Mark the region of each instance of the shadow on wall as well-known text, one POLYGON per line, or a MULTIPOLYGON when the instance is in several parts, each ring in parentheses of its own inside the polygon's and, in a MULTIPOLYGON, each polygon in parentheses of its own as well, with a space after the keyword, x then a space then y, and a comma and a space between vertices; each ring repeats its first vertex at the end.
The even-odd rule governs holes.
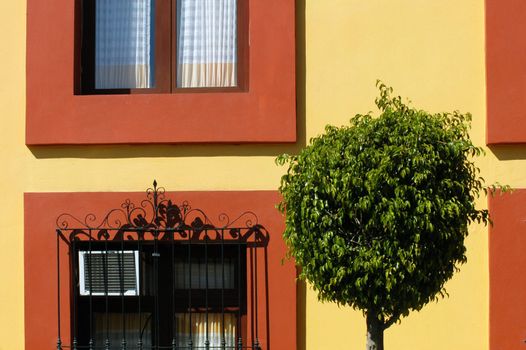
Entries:
MULTIPOLYGON (((306 61, 305 55, 306 49, 306 36, 305 7, 306 0, 296 0, 296 80, 297 102, 297 123, 298 127, 297 132, 298 141, 295 146, 297 148, 290 153, 295 153, 306 145, 306 61)), ((297 321, 297 350, 306 350, 306 293, 307 289, 305 281, 297 280, 296 285, 297 321)))
POLYGON ((306 145, 306 129, 305 84, 306 80, 305 63, 305 0, 296 0, 296 82, 297 138, 297 142, 293 144, 197 144, 159 145, 115 145, 37 146, 29 146, 30 151, 38 159, 62 158, 107 159, 147 157, 153 158, 158 157, 174 157, 178 158, 189 157, 240 156, 276 156, 283 153, 295 154, 306 145))
POLYGON ((297 350, 306 350, 306 294, 307 288, 305 282, 301 280, 296 281, 297 299, 296 298, 297 305, 297 350))
POLYGON ((520 144, 510 144, 508 145, 490 145, 488 146, 491 152, 496 156, 498 160, 504 161, 509 160, 526 160, 526 145, 520 144))

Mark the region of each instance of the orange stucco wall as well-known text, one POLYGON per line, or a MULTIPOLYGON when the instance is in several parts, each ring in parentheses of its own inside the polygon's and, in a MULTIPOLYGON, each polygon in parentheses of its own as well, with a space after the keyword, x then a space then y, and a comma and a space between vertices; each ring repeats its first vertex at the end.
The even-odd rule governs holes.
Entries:
POLYGON ((526 263, 526 189, 515 189, 512 194, 498 195, 489 198, 489 207, 494 223, 490 228, 490 312, 490 350, 504 349, 513 350, 520 350, 525 347, 526 333, 526 275, 525 271, 526 263))
POLYGON ((486 60, 487 82, 487 144, 499 144, 526 143, 526 125, 524 121, 526 114, 526 101, 525 97, 526 85, 524 62, 526 61, 526 43, 523 39, 526 35, 526 22, 524 18, 526 14, 526 2, 518 0, 486 0, 486 60))
MULTIPOLYGON (((36 350, 51 346, 57 342, 57 278, 56 235, 53 229, 57 226, 56 219, 65 212, 83 219, 89 212, 101 219, 113 208, 121 208, 121 204, 127 199, 138 205, 146 196, 142 193, 29 193, 25 195, 25 221, 26 225, 24 250, 25 270, 25 349, 36 350)), ((258 315, 259 341, 263 350, 278 349, 296 349, 296 301, 295 268, 292 262, 280 263, 285 256, 285 246, 279 235, 283 229, 283 221, 281 215, 274 207, 280 198, 275 191, 258 191, 230 192, 187 192, 167 193, 166 197, 178 202, 188 201, 193 208, 201 208, 209 218, 218 218, 217 226, 226 223, 220 219, 220 214, 225 213, 233 220, 239 215, 246 211, 257 213, 258 223, 265 227, 270 237, 268 247, 257 255, 258 265, 258 315)), ((61 333, 63 344, 70 344, 69 320, 70 310, 69 289, 69 264, 66 244, 61 244, 61 333)), ((248 332, 247 342, 251 343, 255 335, 248 332)), ((254 218, 248 217, 255 225, 254 218)), ((250 325, 249 329, 254 329, 254 325, 250 325)), ((249 287, 248 294, 252 295, 249 287)), ((251 300, 249 297, 249 311, 251 300)), ((252 319, 249 312, 248 319, 252 319)))

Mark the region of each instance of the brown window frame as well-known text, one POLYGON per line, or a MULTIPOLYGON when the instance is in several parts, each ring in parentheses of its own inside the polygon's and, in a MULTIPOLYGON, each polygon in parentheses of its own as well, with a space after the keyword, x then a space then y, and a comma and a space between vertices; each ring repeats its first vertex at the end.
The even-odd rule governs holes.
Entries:
POLYGON ((151 88, 121 89, 95 89, 95 0, 75 0, 75 74, 74 91, 76 95, 123 94, 143 94, 205 92, 242 92, 248 90, 248 60, 249 49, 248 20, 249 16, 248 0, 237 0, 237 87, 177 88, 177 38, 176 27, 177 11, 176 0, 155 0, 155 59, 155 87, 151 88))

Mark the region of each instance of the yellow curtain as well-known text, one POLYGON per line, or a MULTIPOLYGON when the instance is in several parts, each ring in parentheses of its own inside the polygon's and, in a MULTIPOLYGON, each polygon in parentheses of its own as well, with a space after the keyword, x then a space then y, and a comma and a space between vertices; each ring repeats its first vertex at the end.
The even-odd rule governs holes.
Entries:
MULTIPOLYGON (((193 346, 204 346, 207 338, 211 348, 221 349, 223 337, 223 331, 222 314, 218 313, 208 313, 208 334, 207 331, 206 313, 192 313, 191 318, 189 313, 176 314, 176 340, 178 346, 187 346, 190 339, 190 330, 191 328, 193 346)), ((224 339, 227 347, 231 347, 235 346, 236 329, 237 319, 236 314, 224 313, 224 339)))

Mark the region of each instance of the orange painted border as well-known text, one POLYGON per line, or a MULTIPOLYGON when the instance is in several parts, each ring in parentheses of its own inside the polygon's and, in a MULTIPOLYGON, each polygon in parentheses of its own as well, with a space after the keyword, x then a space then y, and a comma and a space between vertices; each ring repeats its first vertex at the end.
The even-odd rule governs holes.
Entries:
POLYGON ((74 95, 74 41, 75 35, 74 0, 27 0, 27 66, 26 145, 66 144, 183 143, 227 143, 296 142, 295 39, 295 0, 249 0, 249 85, 247 91, 229 92, 180 92, 172 94, 98 95, 74 95))
MULTIPOLYGON (((57 332, 56 238, 55 231, 57 216, 64 212, 72 213, 82 218, 90 212, 101 218, 109 209, 119 207, 126 198, 138 203, 144 198, 144 193, 129 193, 108 192, 104 193, 25 193, 25 214, 24 260, 25 268, 25 350, 51 349, 56 346, 57 332)), ((185 192, 167 193, 167 197, 178 203, 188 199, 193 208, 202 208, 210 218, 215 218, 223 212, 232 217, 247 210, 257 213, 260 223, 268 230, 270 237, 268 249, 268 324, 265 313, 260 311, 259 323, 260 327, 259 339, 264 350, 296 349, 296 303, 295 266, 289 261, 282 264, 286 249, 281 237, 284 227, 284 220, 275 207, 280 198, 276 191, 247 191, 245 192, 185 192)), ((69 282, 67 277, 69 273, 68 261, 61 260, 62 336, 64 343, 69 343, 69 282)), ((266 305, 265 292, 257 294, 261 305, 266 305)), ((258 254, 258 266, 263 263, 263 254, 258 254)), ((64 250, 63 257, 68 255, 64 250)), ((265 285, 260 281, 259 286, 265 285)))
POLYGON ((498 195, 489 198, 489 207, 494 225, 490 227, 489 245, 490 299, 490 350, 521 350, 525 349, 526 331, 526 216, 526 189, 516 189, 512 194, 498 195))
POLYGON ((521 0, 486 0, 486 70, 487 92, 487 130, 486 134, 487 144, 503 144, 526 143, 526 42, 524 38, 526 34, 526 2, 521 0))

